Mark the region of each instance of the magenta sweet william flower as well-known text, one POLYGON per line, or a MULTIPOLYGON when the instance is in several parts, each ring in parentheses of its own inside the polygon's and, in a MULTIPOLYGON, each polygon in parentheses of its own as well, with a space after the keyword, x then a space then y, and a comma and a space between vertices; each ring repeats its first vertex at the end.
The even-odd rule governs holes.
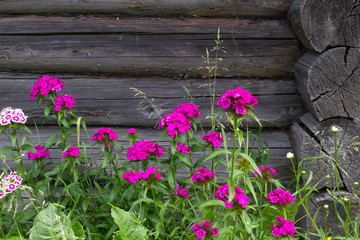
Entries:
POLYGON ((188 187, 187 185, 185 188, 182 186, 177 185, 175 186, 176 192, 175 190, 174 195, 180 196, 181 197, 186 198, 190 197, 190 193, 188 192, 190 189, 189 185, 188 187))
POLYGON ((174 109, 173 113, 179 113, 185 116, 186 118, 191 119, 197 118, 200 119, 200 113, 198 109, 198 106, 194 104, 184 103, 179 105, 174 109))
POLYGON ((135 128, 131 128, 129 129, 128 130, 128 134, 135 134, 136 133, 136 129, 135 128))
POLYGON ((180 152, 185 154, 190 153, 191 153, 191 152, 190 148, 186 145, 182 143, 178 142, 177 141, 177 145, 176 152, 180 152))
POLYGON ((235 186, 235 194, 234 198, 231 202, 227 201, 229 200, 228 197, 230 193, 229 187, 228 184, 226 184, 221 186, 217 189, 214 197, 218 200, 224 201, 226 209, 227 208, 231 208, 233 207, 237 208, 242 209, 246 207, 248 203, 248 196, 245 195, 243 189, 242 189, 237 186, 235 186))
POLYGON ((209 132, 208 134, 204 135, 202 139, 203 141, 207 141, 209 143, 213 144, 214 147, 220 147, 222 142, 224 142, 224 140, 222 134, 215 132, 209 132))
POLYGON ((79 155, 79 148, 75 147, 69 147, 65 152, 64 150, 64 154, 63 152, 62 158, 64 158, 68 156, 74 157, 78 157, 79 155))
MULTIPOLYGON (((258 168, 261 173, 262 177, 263 180, 266 181, 271 180, 273 176, 274 176, 278 173, 275 172, 277 171, 272 168, 268 166, 259 166, 258 168)), ((260 174, 256 171, 254 171, 254 174, 256 175, 260 174)))
POLYGON ((191 178, 191 181, 201 184, 205 184, 215 177, 215 173, 204 168, 200 168, 196 170, 195 170, 194 174, 191 178))
POLYGON ((183 115, 179 113, 171 113, 166 115, 160 120, 158 129, 166 128, 167 131, 170 137, 175 137, 180 133, 185 134, 186 132, 187 131, 191 129, 191 122, 183 115))
POLYGON ((288 192, 282 189, 277 189, 269 193, 267 200, 269 202, 274 203, 272 204, 287 205, 293 203, 294 203, 294 198, 291 193, 288 192))
POLYGON ((54 99, 55 103, 53 106, 55 111, 59 111, 61 109, 67 109, 71 110, 73 106, 74 105, 76 104, 75 99, 70 95, 61 95, 63 96, 59 96, 54 99))
POLYGON ((205 220, 204 222, 200 223, 195 223, 190 229, 190 230, 195 232, 195 236, 199 239, 202 239, 208 237, 217 236, 218 234, 218 229, 214 227, 212 222, 205 220))
POLYGON ((223 94, 220 98, 217 103, 217 105, 221 105, 223 109, 228 110, 226 111, 234 112, 239 115, 245 115, 248 109, 251 109, 254 105, 258 104, 257 98, 251 95, 250 92, 240 88, 236 88, 235 90, 229 90, 223 94))
POLYGON ((286 220, 280 216, 276 218, 276 225, 273 225, 271 228, 272 232, 274 236, 275 237, 288 236, 288 234, 291 238, 296 232, 296 230, 294 226, 294 222, 289 220, 286 220))
POLYGON ((8 194, 14 191, 20 187, 22 180, 22 179, 20 176, 16 175, 16 172, 12 172, 8 175, 6 175, 1 179, 0 186, 0 199, 4 197, 8 194))
POLYGON ((46 150, 45 147, 41 145, 38 145, 34 147, 36 149, 36 153, 30 152, 28 154, 28 159, 39 160, 40 160, 46 157, 50 157, 50 154, 47 148, 46 150))
POLYGON ((104 144, 105 147, 110 147, 111 143, 116 140, 117 140, 118 137, 116 133, 109 128, 101 128, 97 130, 96 131, 91 139, 91 141, 96 141, 100 143, 104 144))
POLYGON ((0 113, 0 125, 5 126, 5 125, 9 125, 13 123, 18 123, 25 124, 25 121, 26 123, 28 117, 25 115, 21 109, 14 109, 10 107, 7 107, 3 109, 2 110, 0 113))
POLYGON ((164 154, 163 153, 163 148, 158 145, 150 141, 145 140, 141 140, 129 148, 127 154, 127 159, 130 160, 135 161, 140 160, 144 160, 150 157, 159 157, 164 154))
POLYGON ((140 180, 144 180, 150 184, 156 181, 161 179, 162 177, 159 171, 159 168, 155 166, 150 166, 152 167, 148 167, 145 172, 141 172, 137 171, 136 172, 130 171, 126 172, 123 176, 123 179, 131 181, 129 182, 133 184, 134 184, 140 180))
POLYGON ((141 179, 141 172, 137 171, 135 172, 131 171, 127 171, 122 177, 124 179, 129 181, 130 183, 134 184, 141 179))
POLYGON ((43 76, 35 82, 32 89, 30 93, 32 101, 33 100, 35 100, 35 98, 41 96, 41 95, 45 96, 49 94, 50 91, 60 92, 61 90, 61 88, 65 87, 63 82, 60 79, 51 77, 49 76, 43 76))

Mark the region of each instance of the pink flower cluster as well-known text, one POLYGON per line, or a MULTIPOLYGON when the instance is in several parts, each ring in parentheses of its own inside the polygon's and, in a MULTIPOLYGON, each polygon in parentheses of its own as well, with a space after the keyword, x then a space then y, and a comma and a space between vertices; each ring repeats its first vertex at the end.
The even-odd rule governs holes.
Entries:
POLYGON ((230 192, 228 184, 226 184, 221 186, 217 189, 217 190, 215 194, 215 198, 224 202, 226 208, 237 207, 245 208, 247 206, 248 202, 248 196, 245 195, 243 189, 242 189, 237 186, 235 186, 235 195, 233 201, 232 200, 229 204, 228 199, 229 201, 228 197, 230 193, 230 192))
POLYGON ((11 107, 7 107, 3 109, 2 110, 0 113, 0 125, 4 125, 3 126, 13 123, 12 122, 25 124, 23 123, 25 123, 27 119, 27 115, 26 117, 21 109, 12 109, 11 107))
MULTIPOLYGON (((262 175, 262 178, 265 180, 269 180, 274 176, 277 174, 275 169, 272 168, 268 166, 259 166, 258 168, 262 175)), ((260 174, 256 171, 254 171, 254 174, 256 175, 260 174)))
POLYGON ((78 157, 79 155, 79 149, 76 147, 70 147, 63 153, 62 158, 64 158, 68 156, 74 157, 78 157))
POLYGON ((41 145, 37 145, 39 146, 35 146, 36 152, 37 153, 29 152, 28 155, 28 159, 36 160, 40 160, 46 157, 50 157, 50 154, 47 148, 46 150, 45 147, 41 145))
POLYGON ((55 98, 55 104, 53 106, 55 110, 55 111, 59 111, 59 110, 64 108, 71 110, 73 106, 74 105, 76 104, 75 99, 70 95, 63 95, 55 98))
POLYGON ((213 225, 213 223, 206 220, 201 224, 199 223, 195 223, 191 228, 192 231, 195 231, 195 235, 198 239, 202 239, 206 237, 218 236, 219 232, 218 228, 214 228, 213 225))
POLYGON ((195 170, 194 174, 191 178, 191 181, 194 182, 201 184, 205 184, 206 183, 215 177, 215 173, 204 168, 200 168, 196 170, 195 170))
POLYGON ((158 145, 150 141, 144 140, 142 140, 136 143, 128 149, 127 156, 128 160, 136 161, 139 160, 144 160, 148 158, 149 157, 159 157, 164 154, 163 153, 163 148, 158 145))
POLYGON ((38 95, 43 95, 45 96, 49 94, 49 91, 53 91, 60 92, 61 90, 61 88, 65 87, 63 82, 60 79, 51 77, 49 76, 44 76, 42 77, 34 83, 33 87, 30 93, 31 97, 32 100, 36 100, 35 99, 38 95))
POLYGON ((142 180, 140 179, 146 180, 150 183, 151 183, 162 178, 161 174, 159 172, 159 168, 155 166, 151 166, 150 168, 149 166, 145 172, 141 172, 137 171, 136 172, 132 171, 126 171, 122 178, 129 181, 130 183, 134 184, 140 180, 142 180))
POLYGON ((292 237, 296 232, 296 230, 294 226, 294 222, 289 220, 286 220, 280 216, 276 218, 276 225, 272 226, 271 229, 274 236, 274 237, 278 237, 290 235, 292 237))
POLYGON ((136 129, 135 128, 132 128, 128 129, 128 134, 136 134, 136 129))
POLYGON ((91 141, 98 141, 99 143, 103 143, 105 147, 110 147, 112 141, 118 140, 117 139, 118 137, 116 133, 109 128, 101 128, 97 130, 96 131, 91 139, 91 141))
POLYGON ((22 180, 22 178, 21 177, 16 175, 16 172, 11 172, 10 174, 3 177, 1 182, 0 183, 0 199, 4 197, 6 195, 14 191, 20 187, 22 180))
POLYGON ((189 185, 188 187, 187 185, 185 189, 183 186, 176 185, 175 187, 176 191, 175 190, 174 195, 177 195, 181 197, 188 198, 190 195, 190 193, 188 192, 190 189, 189 185))
POLYGON ((200 113, 198 109, 197 105, 194 104, 184 103, 179 105, 174 109, 173 113, 179 113, 185 116, 186 118, 191 119, 196 118, 200 119, 200 113))
POLYGON ((229 90, 223 94, 219 100, 218 99, 217 105, 221 105, 223 109, 227 110, 228 109, 231 111, 235 111, 236 114, 245 115, 248 109, 253 107, 254 105, 258 104, 257 98, 253 96, 247 91, 240 88, 236 88, 235 90, 229 90))
POLYGON ((191 152, 190 148, 186 145, 182 143, 178 142, 177 141, 177 145, 176 152, 180 152, 185 154, 190 153, 191 153, 191 152))
POLYGON ((285 205, 289 204, 294 203, 294 198, 291 193, 288 192, 282 189, 277 189, 269 193, 267 201, 272 203, 275 204, 285 205))
POLYGON ((165 127, 168 132, 169 136, 174 137, 175 137, 180 133, 185 134, 186 132, 187 131, 191 129, 191 122, 183 115, 179 113, 171 113, 166 115, 160 120, 158 129, 161 129, 165 127))
POLYGON ((205 141, 206 141, 213 144, 214 147, 220 147, 222 142, 224 142, 224 140, 222 134, 215 132, 209 132, 209 133, 204 136, 203 136, 202 140, 205 141))

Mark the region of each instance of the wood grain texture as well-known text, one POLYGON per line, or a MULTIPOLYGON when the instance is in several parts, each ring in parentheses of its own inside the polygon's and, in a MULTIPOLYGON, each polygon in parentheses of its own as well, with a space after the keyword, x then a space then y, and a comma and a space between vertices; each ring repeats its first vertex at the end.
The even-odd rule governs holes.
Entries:
MULTIPOLYGON (((61 75, 53 75, 63 80, 65 87, 60 94, 71 94, 76 100, 75 112, 80 116, 84 116, 89 125, 138 126, 144 126, 151 127, 158 123, 161 117, 171 112, 178 104, 192 101, 184 98, 187 94, 184 87, 189 90, 195 104, 199 106, 202 115, 202 122, 204 126, 210 126, 210 120, 206 118, 210 113, 209 89, 207 80, 195 79, 179 80, 161 77, 108 77, 61 75), (147 99, 142 99, 141 96, 135 97, 135 92, 129 89, 133 86, 146 94, 147 99)), ((303 106, 292 81, 284 79, 218 79, 216 87, 218 96, 226 91, 238 87, 245 89, 258 97, 259 103, 253 110, 261 120, 264 127, 280 127, 289 126, 303 111, 303 106)), ((0 87, 0 101, 4 107, 9 106, 21 108, 30 116, 29 123, 35 120, 40 123, 44 112, 38 108, 36 103, 30 99, 29 93, 33 84, 41 75, 0 73, 0 85, 5 87, 0 87)), ((247 123, 252 127, 257 126, 255 120, 247 123)), ((220 107, 215 107, 215 111, 220 111, 220 107)))
POLYGON ((166 15, 179 16, 212 16, 221 17, 252 16, 281 17, 286 15, 287 9, 293 0, 216 0, 212 1, 204 0, 154 0, 132 1, 101 0, 83 1, 61 0, 40 1, 38 0, 20 0, 16 1, 6 0, 0 1, 0 13, 10 14, 17 13, 25 14, 34 13, 113 13, 148 16, 161 16, 166 15))
POLYGON ((335 117, 343 117, 360 121, 360 97, 357 90, 360 89, 360 50, 356 48, 346 48, 342 47, 331 49, 321 54, 310 52, 303 55, 296 64, 295 69, 295 77, 297 86, 306 106, 318 120, 322 120, 335 117))
POLYGON ((305 47, 318 52, 323 52, 326 48, 337 46, 360 47, 360 29, 359 25, 360 19, 360 6, 358 1, 326 0, 322 1, 316 0, 295 0, 289 11, 289 17, 293 31, 295 32, 305 47))
MULTIPOLYGON (((205 66, 200 56, 206 55, 205 51, 207 47, 211 49, 214 45, 214 36, 165 34, 166 35, 114 34, 104 35, 67 35, 45 36, 0 36, 0 69, 16 71, 39 71, 71 73, 100 73, 128 75, 160 75, 183 76, 201 76, 205 74, 205 69, 198 69, 205 66)), ((223 71, 218 74, 221 76, 281 77, 290 77, 293 72, 294 64, 298 56, 299 51, 295 40, 271 40, 224 39, 223 46, 229 53, 220 55, 224 59, 219 65, 219 70, 225 67, 230 71, 223 71)))
MULTIPOLYGON (((288 130, 266 129, 261 132, 262 146, 265 146, 265 142, 268 144, 270 157, 269 164, 270 165, 275 168, 278 173, 277 177, 283 180, 290 180, 292 177, 291 172, 289 171, 291 163, 285 158, 287 152, 291 151, 291 145, 288 136, 288 130)), ((112 127, 111 129, 116 132, 119 137, 118 140, 121 145, 125 148, 124 150, 118 149, 114 152, 120 153, 120 161, 126 160, 126 155, 128 144, 128 140, 124 138, 120 138, 120 136, 126 136, 128 128, 112 127)), ((161 135, 161 131, 153 128, 136 128, 140 138, 156 142, 158 137, 161 135)), ((56 126, 47 126, 45 127, 39 127, 39 137, 41 142, 44 142, 53 134, 61 132, 56 126)), ((88 155, 95 161, 101 164, 102 159, 101 158, 98 151, 98 145, 87 148, 88 155)), ((50 149, 51 156, 55 162, 59 162, 62 152, 56 148, 50 149)), ((39 142, 35 127, 29 127, 35 135, 30 135, 25 133, 20 137, 29 136, 36 146, 39 142)), ((0 137, 0 146, 8 146, 12 143, 2 134, 0 137)), ((165 148, 169 148, 171 139, 165 138, 159 142, 159 145, 165 148)), ((31 161, 27 159, 28 152, 24 152, 24 163, 27 167, 31 167, 31 161)), ((218 172, 220 176, 228 177, 226 169, 223 166, 218 172)), ((92 144, 83 131, 81 134, 81 139, 90 145, 92 144)), ((90 137, 99 127, 88 126, 88 130, 90 137)), ((14 170, 18 167, 17 163, 7 160, 7 164, 14 170)), ((183 177, 187 175, 187 171, 185 170, 179 172, 178 177, 183 177)), ((195 161, 204 155, 197 153, 193 156, 195 161)), ((200 140, 203 135, 199 132, 196 137, 200 140)), ((229 132, 226 138, 229 138, 233 135, 229 132)), ((257 130, 250 130, 255 134, 257 134, 257 130)), ((257 147, 259 143, 255 142, 255 147, 257 147)), ((0 164, 0 168, 5 165, 0 164)), ((208 166, 210 161, 205 164, 208 166)))
POLYGON ((218 29, 220 27, 221 37, 227 39, 238 39, 242 38, 251 39, 294 39, 295 37, 288 24, 285 20, 269 19, 249 19, 227 18, 164 18, 142 17, 120 17, 112 15, 94 15, 67 16, 69 17, 59 16, 18 15, 14 16, 4 16, 0 18, 0 35, 48 35, 73 34, 77 35, 82 34, 109 34, 113 33, 126 34, 175 34, 200 35, 215 38, 218 29))
POLYGON ((353 183, 359 180, 360 172, 358 167, 360 153, 357 146, 359 142, 360 126, 353 121, 339 118, 330 119, 322 122, 317 121, 309 112, 302 117, 300 119, 299 123, 295 123, 291 128, 291 140, 297 161, 304 159, 304 168, 311 170, 314 174, 318 172, 311 183, 313 185, 322 179, 322 182, 318 185, 318 189, 325 188, 329 186, 325 178, 326 174, 330 176, 329 180, 332 188, 335 186, 334 160, 329 159, 334 158, 335 154, 334 134, 331 131, 331 126, 336 125, 342 129, 337 133, 338 143, 338 174, 339 182, 344 182, 340 185, 351 192, 354 186, 353 183), (324 156, 311 163, 314 157, 321 156, 324 156), (340 170, 341 167, 344 171, 340 170))

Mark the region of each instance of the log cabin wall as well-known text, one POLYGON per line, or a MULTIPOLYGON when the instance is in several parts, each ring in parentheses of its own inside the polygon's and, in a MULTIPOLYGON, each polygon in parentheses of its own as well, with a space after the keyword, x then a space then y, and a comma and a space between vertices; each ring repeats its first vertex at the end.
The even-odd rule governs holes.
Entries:
MULTIPOLYGON (((204 117, 210 114, 210 108, 208 87, 200 87, 208 82, 203 77, 205 71, 199 68, 205 66, 201 56, 206 55, 205 50, 214 46, 217 31, 220 26, 221 37, 226 54, 220 54, 223 60, 218 68, 226 67, 229 71, 220 71, 216 86, 218 95, 237 86, 248 90, 258 98, 259 102, 254 111, 262 121, 264 127, 262 137, 268 144, 270 153, 270 165, 277 169, 281 178, 286 179, 291 178, 290 163, 285 159, 286 153, 292 150, 289 138, 291 124, 304 112, 302 101, 297 92, 293 77, 295 63, 300 55, 298 43, 287 21, 287 12, 293 0, 190 0, 154 0, 132 1, 98 0, 84 1, 62 0, 43 1, 29 0, 0 0, 0 96, 1 108, 9 106, 20 108, 29 116, 28 124, 42 123, 42 112, 30 98, 30 90, 35 81, 41 76, 48 75, 61 79, 66 85, 61 94, 70 94, 77 100, 75 111, 86 119, 90 135, 99 127, 111 127, 120 135, 125 135, 130 127, 137 128, 140 136, 153 141, 161 134, 153 127, 165 114, 169 113, 179 104, 190 100, 182 98, 187 95, 182 86, 190 90, 195 104, 199 106, 202 116, 203 125, 209 128, 210 122, 204 117), (146 94, 151 103, 135 97, 131 87, 137 88, 146 94)), ((42 141, 57 130, 51 123, 39 129, 42 141)), ((10 145, 2 135, 0 141, 1 146, 10 145)), ((255 122, 249 122, 249 126, 255 128, 255 122)))

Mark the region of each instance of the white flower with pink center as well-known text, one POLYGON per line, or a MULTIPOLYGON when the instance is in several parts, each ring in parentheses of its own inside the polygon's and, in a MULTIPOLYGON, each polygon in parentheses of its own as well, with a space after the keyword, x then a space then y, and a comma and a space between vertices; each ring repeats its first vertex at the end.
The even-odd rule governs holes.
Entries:
POLYGON ((4 108, 0 113, 0 124, 4 126, 7 125, 11 124, 12 122, 16 123, 20 123, 24 124, 26 122, 27 118, 21 109, 13 109, 10 107, 6 107, 8 108, 4 108))

